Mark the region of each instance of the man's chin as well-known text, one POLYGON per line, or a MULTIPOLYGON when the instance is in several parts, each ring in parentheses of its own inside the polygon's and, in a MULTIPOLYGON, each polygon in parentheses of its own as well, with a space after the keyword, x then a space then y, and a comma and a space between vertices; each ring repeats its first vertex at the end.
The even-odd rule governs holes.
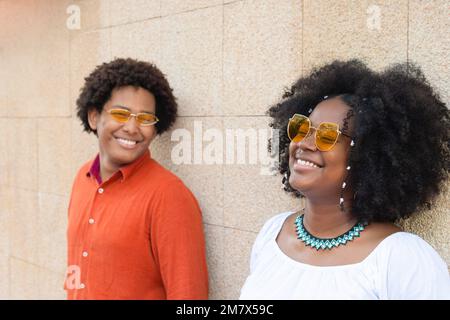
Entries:
POLYGON ((132 152, 124 154, 123 152, 114 156, 112 158, 116 164, 117 164, 121 167, 128 165, 132 163, 137 160, 140 156, 144 154, 145 150, 144 151, 138 152, 132 152))

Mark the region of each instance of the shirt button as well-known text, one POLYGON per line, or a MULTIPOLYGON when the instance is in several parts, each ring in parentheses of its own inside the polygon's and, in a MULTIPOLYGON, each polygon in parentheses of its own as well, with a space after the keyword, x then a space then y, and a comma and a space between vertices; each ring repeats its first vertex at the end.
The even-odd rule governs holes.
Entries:
POLYGON ((95 220, 92 218, 89 219, 89 224, 94 224, 95 220))
POLYGON ((104 191, 104 189, 103 188, 99 188, 98 191, 98 193, 102 194, 104 191))
POLYGON ((85 284, 83 283, 81 283, 80 286, 81 289, 84 289, 85 288, 85 284))
POLYGON ((87 257, 88 256, 88 252, 86 251, 85 250, 82 254, 83 257, 87 257))

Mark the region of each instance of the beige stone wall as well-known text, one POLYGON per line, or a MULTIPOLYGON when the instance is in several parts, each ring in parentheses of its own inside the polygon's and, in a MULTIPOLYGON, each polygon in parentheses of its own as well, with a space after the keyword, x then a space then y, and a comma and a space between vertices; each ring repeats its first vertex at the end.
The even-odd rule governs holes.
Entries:
MULTIPOLYGON (((180 103, 180 116, 175 127, 193 130, 194 121, 201 121, 204 129, 267 129, 265 110, 281 96, 282 90, 313 66, 337 58, 361 57, 375 68, 408 59, 418 62, 448 104, 450 100, 449 54, 450 50, 448 0, 383 0, 373 1, 339 0, 132 0, 0 0, 0 298, 27 299, 64 299, 63 283, 66 259, 65 236, 67 208, 72 179, 79 166, 95 154, 97 146, 96 138, 83 133, 75 114, 75 101, 85 76, 98 64, 116 57, 128 56, 154 62, 166 73, 180 103), (81 14, 81 28, 73 30, 67 27, 67 19, 73 14, 65 12, 70 5, 77 5, 81 14)), ((169 158, 174 144, 168 132, 160 137, 151 147, 153 156, 181 177, 199 199, 204 215, 212 299, 236 299, 247 274, 251 245, 265 220, 277 213, 299 207, 300 203, 281 192, 280 176, 260 175, 260 165, 236 164, 212 165, 174 165, 169 158)), ((436 209, 403 223, 407 230, 417 233, 434 246, 446 261, 450 262, 449 229, 450 205, 448 192, 438 200, 436 209)))

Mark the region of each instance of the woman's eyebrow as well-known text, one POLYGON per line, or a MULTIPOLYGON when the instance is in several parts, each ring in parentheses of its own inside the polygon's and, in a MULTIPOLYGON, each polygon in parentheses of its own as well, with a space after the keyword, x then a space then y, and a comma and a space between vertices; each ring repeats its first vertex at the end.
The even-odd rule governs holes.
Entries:
POLYGON ((327 121, 313 122, 311 119, 311 126, 316 127, 320 126, 320 124, 325 123, 334 123, 338 125, 340 129, 341 127, 342 129, 342 124, 338 122, 332 121, 327 121))

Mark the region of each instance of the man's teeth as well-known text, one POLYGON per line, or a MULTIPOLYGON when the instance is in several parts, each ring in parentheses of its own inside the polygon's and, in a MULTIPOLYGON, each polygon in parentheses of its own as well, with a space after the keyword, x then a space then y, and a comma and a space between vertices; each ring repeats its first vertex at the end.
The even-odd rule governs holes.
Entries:
POLYGON ((297 163, 303 165, 305 165, 316 168, 320 168, 317 165, 311 162, 299 159, 297 159, 297 163))
POLYGON ((135 145, 136 143, 136 141, 130 140, 119 138, 117 138, 118 142, 119 142, 123 144, 129 145, 132 146, 130 145, 135 145))

